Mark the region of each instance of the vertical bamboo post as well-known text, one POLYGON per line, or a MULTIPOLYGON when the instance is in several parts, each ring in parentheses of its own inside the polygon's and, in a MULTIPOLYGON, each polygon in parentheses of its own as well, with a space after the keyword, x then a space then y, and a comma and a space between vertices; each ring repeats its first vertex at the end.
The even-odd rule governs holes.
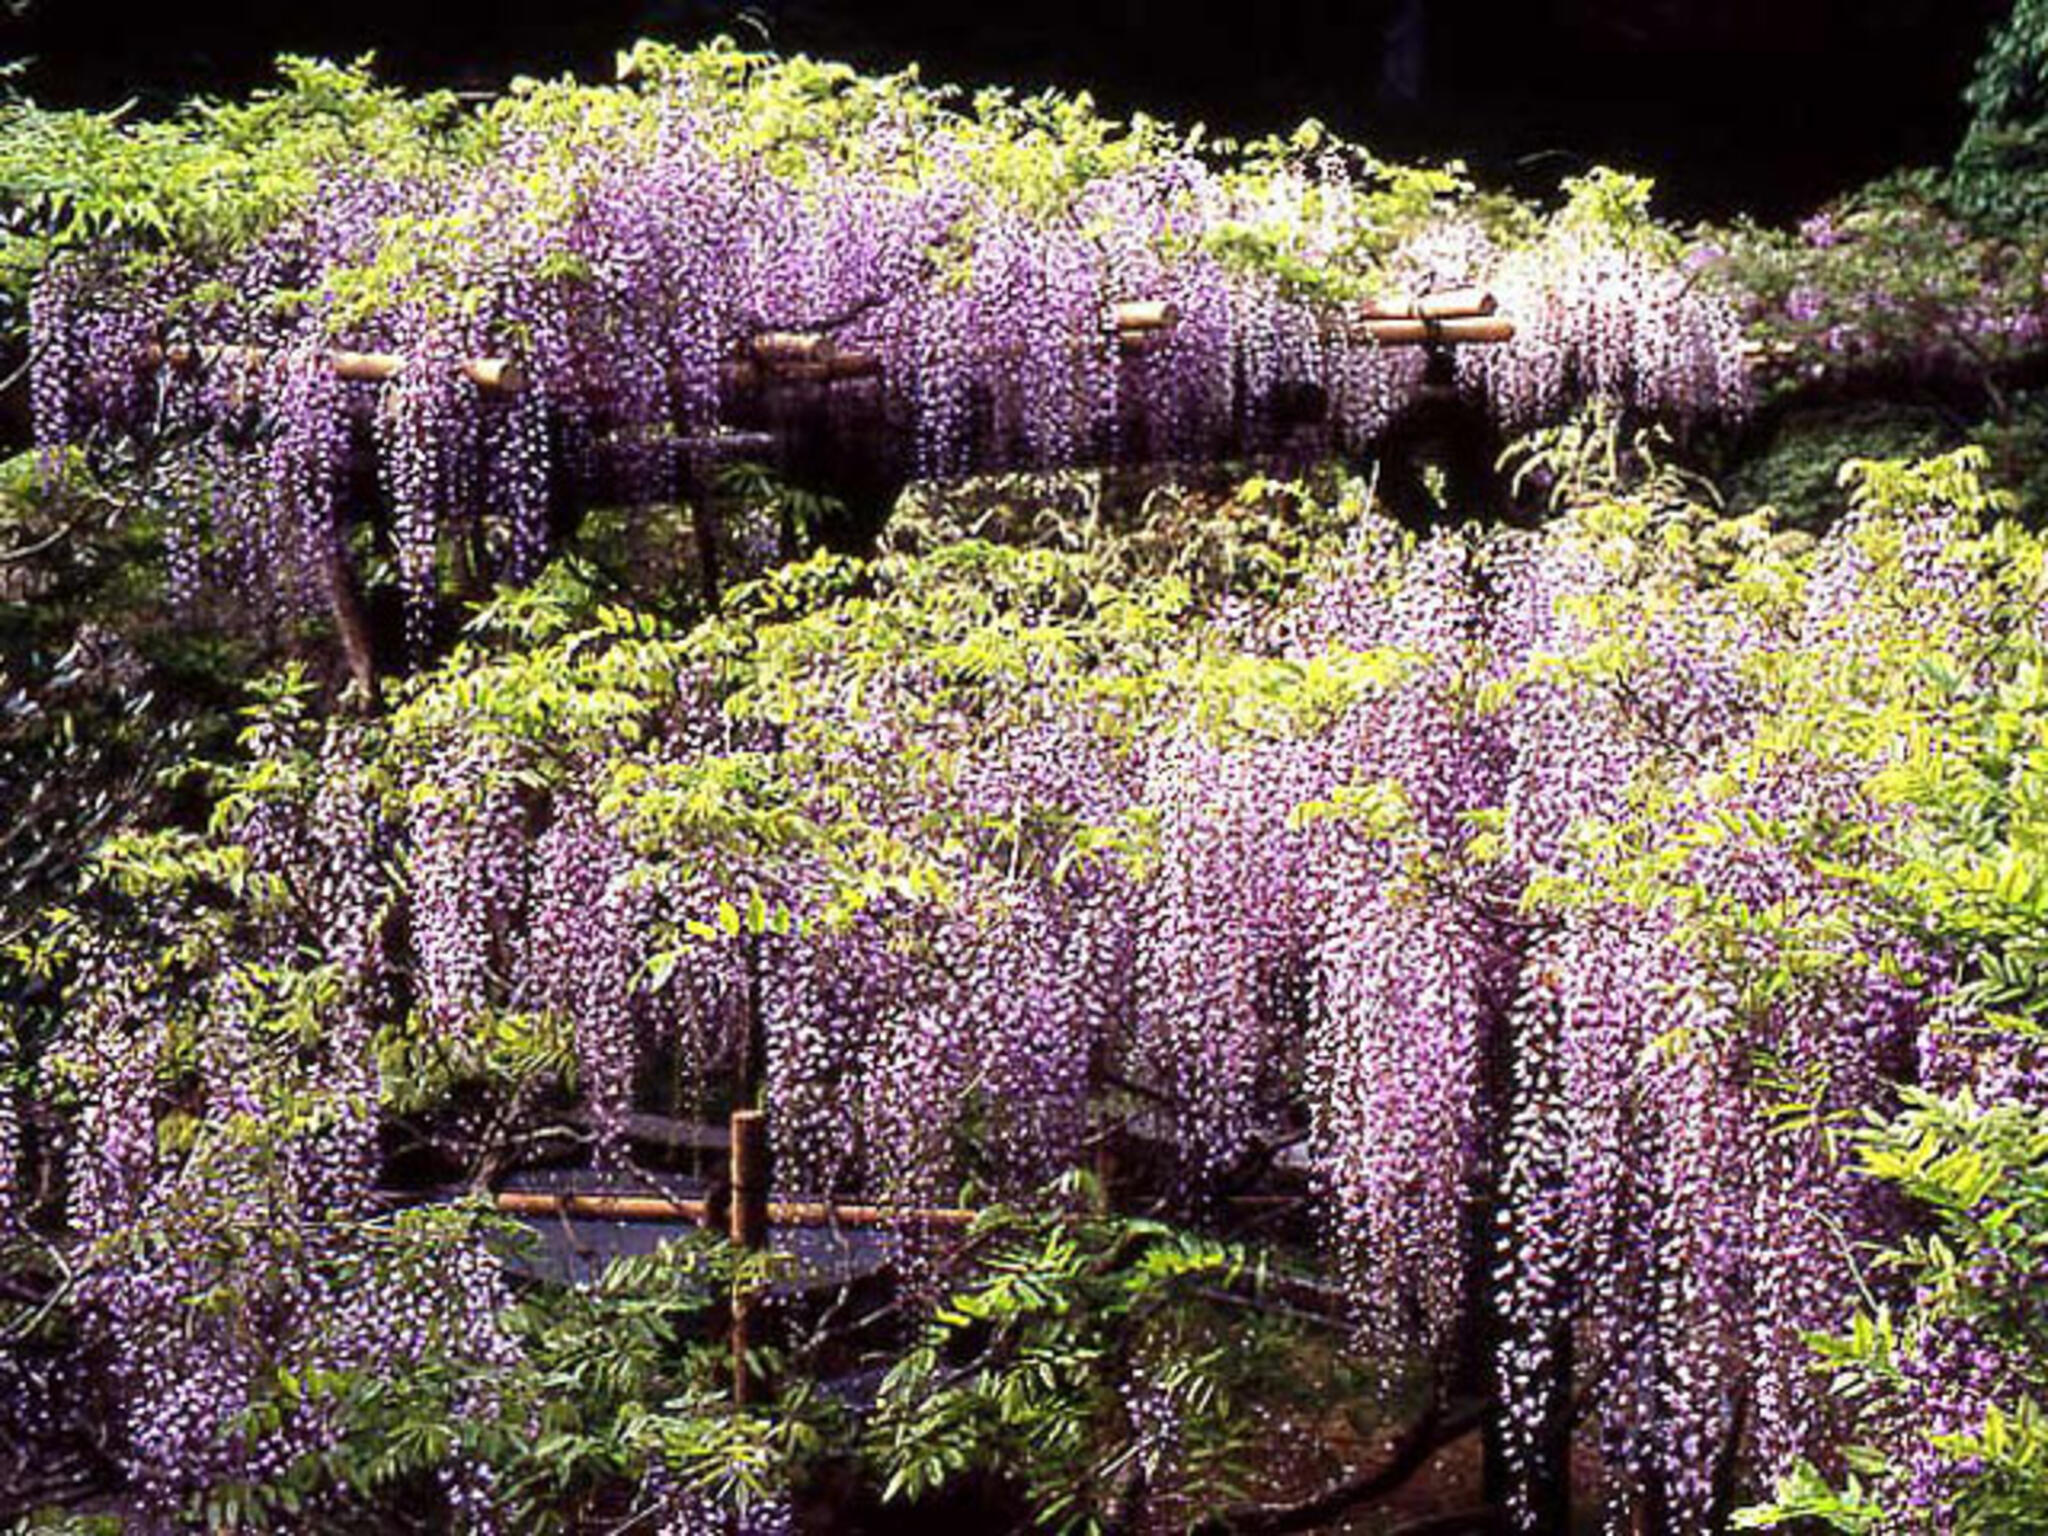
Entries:
POLYGON ((1116 1187, 1119 1170, 1114 1124, 1106 1113, 1098 1118, 1093 1155, 1093 1171, 1098 1186, 1097 1195, 1098 1208, 1095 1214, 1106 1217, 1116 1209, 1116 1187))
MULTIPOLYGON (((757 1109, 734 1110, 730 1118, 730 1201, 729 1234, 732 1244, 744 1254, 765 1249, 767 1238, 767 1153, 765 1115, 757 1109)), ((757 1398, 760 1386, 750 1367, 757 1299, 746 1285, 736 1285, 732 1301, 730 1339, 733 1373, 733 1401, 741 1406, 757 1398)))
POLYGON ((721 605, 721 582, 719 544, 719 513, 711 504, 712 492, 708 484, 697 493, 692 505, 692 530, 698 569, 700 596, 708 613, 716 613, 721 605))

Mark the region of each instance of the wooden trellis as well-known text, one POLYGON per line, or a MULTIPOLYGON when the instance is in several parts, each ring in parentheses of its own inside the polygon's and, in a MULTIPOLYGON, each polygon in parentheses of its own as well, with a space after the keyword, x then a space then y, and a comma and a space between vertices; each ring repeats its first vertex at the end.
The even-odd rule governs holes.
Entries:
MULTIPOLYGON (((1496 300, 1487 291, 1471 288, 1365 303, 1338 322, 1339 333, 1349 340, 1386 347, 1481 345, 1505 343, 1517 334, 1513 321, 1497 314, 1496 300)), ((884 375, 883 360, 871 351, 842 347, 828 331, 772 330, 753 334, 723 366, 722 382, 737 388, 874 379, 884 375)), ((1161 344, 1178 324, 1178 313, 1166 300, 1122 302, 1112 307, 1109 328, 1121 353, 1139 355, 1161 344)), ((273 349, 249 345, 214 343, 177 343, 151 349, 146 361, 184 374, 217 367, 255 368, 268 360, 273 349)), ((337 377, 349 381, 382 382, 398 378, 412 361, 402 353, 330 349, 324 354, 337 377)), ((515 358, 491 356, 464 359, 456 365, 461 374, 486 394, 512 394, 526 388, 527 372, 515 358)))
MULTIPOLYGON (((507 1214, 628 1222, 669 1222, 710 1225, 726 1203, 714 1198, 574 1192, 507 1190, 495 1195, 496 1207, 507 1214)), ((901 1206, 819 1200, 765 1199, 760 1208, 761 1219, 769 1226, 922 1226, 957 1229, 969 1225, 979 1213, 968 1208, 901 1206)))
MULTIPOLYGON (((830 328, 762 330, 741 342, 722 364, 721 382, 729 393, 733 416, 725 425, 754 429, 731 438, 766 444, 787 457, 799 480, 827 485, 854 513, 854 532, 899 493, 909 473, 902 460, 861 433, 850 433, 826 408, 834 393, 816 386, 882 382, 886 364, 877 352, 843 344, 830 328)), ((1482 288, 1463 288, 1364 302, 1328 320, 1331 338, 1364 346, 1427 349, 1433 365, 1425 385, 1440 386, 1452 348, 1505 343, 1517 334, 1514 321, 1498 314, 1494 296, 1482 288)), ((369 701, 378 698, 377 641, 351 571, 337 551, 322 577, 350 672, 369 701)), ((246 344, 185 341, 151 346, 139 361, 145 367, 189 375, 220 367, 235 370, 248 390, 261 388, 260 370, 276 355, 275 349, 246 344)), ((1151 299, 1117 303, 1105 315, 1105 330, 1121 355, 1138 357, 1168 345, 1181 319, 1170 301, 1151 299)), ((403 353, 328 348, 323 355, 338 378, 380 384, 403 376, 416 360, 403 353)), ((485 396, 511 396, 528 387, 528 371, 519 359, 479 355, 454 364, 460 375, 485 396)), ((707 606, 717 606, 722 586, 714 514, 699 504, 695 521, 698 577, 707 606)), ((725 435, 674 446, 715 452, 730 445, 725 435)))
MULTIPOLYGON (((576 1175, 568 1175, 568 1187, 501 1189, 492 1195, 495 1208, 506 1215, 568 1223, 575 1221, 698 1227, 722 1231, 738 1250, 757 1253, 786 1246, 801 1250, 807 1240, 797 1233, 840 1228, 848 1235, 900 1229, 961 1233, 986 1214, 974 1209, 771 1196, 766 1114, 757 1110, 740 1110, 722 1128, 637 1113, 626 1117, 628 1134, 672 1149, 715 1150, 725 1153, 724 1181, 702 1196, 620 1192, 615 1188, 575 1188, 576 1175)), ((760 1294, 738 1288, 730 1301, 728 1342, 735 1402, 756 1399, 764 1385, 753 1370, 761 1332, 760 1294)), ((1301 1277, 1272 1276, 1267 1283, 1278 1302, 1325 1321, 1343 1316, 1346 1304, 1338 1291, 1301 1277)), ((1299 1195, 1232 1195, 1229 1202, 1243 1207, 1295 1202, 1299 1195)))
MULTIPOLYGON (((958 1208, 896 1207, 822 1200, 770 1199, 766 1116, 759 1110, 734 1111, 722 1139, 700 1127, 690 1140, 699 1146, 723 1139, 727 1152, 726 1188, 722 1199, 585 1191, 500 1190, 493 1197, 496 1209, 510 1215, 622 1222, 682 1223, 710 1227, 722 1224, 732 1245, 746 1253, 766 1251, 773 1227, 848 1227, 916 1226, 956 1230, 970 1225, 980 1213, 958 1208)), ((761 1299, 753 1290, 736 1284, 729 1305, 729 1345, 734 1403, 754 1401, 765 1387, 755 1369, 761 1299)))

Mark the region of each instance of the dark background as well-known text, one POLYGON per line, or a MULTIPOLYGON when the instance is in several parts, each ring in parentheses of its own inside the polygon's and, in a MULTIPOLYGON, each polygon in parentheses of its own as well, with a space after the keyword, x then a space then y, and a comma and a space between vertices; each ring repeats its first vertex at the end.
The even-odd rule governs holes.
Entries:
POLYGON ((236 95, 259 83, 280 50, 344 57, 375 49, 384 75, 409 84, 494 88, 514 73, 610 76, 613 51, 641 34, 685 41, 721 32, 879 68, 919 61, 928 80, 1087 88, 1113 111, 1139 110, 1236 134, 1276 132, 1314 115, 1389 156, 1464 157, 1488 180, 1537 192, 1597 160, 1656 175, 1667 214, 1795 217, 1831 194, 1898 165, 1945 160, 1961 133, 1970 63, 2007 0, 1526 0, 1521 5, 1450 0, 1277 0, 1204 8, 1187 0, 908 0, 879 4, 828 0, 591 0, 569 5, 517 0, 332 0, 312 4, 171 0, 146 12, 97 0, 0 0, 0 58, 33 58, 21 86, 44 104, 164 106, 191 91, 236 95))

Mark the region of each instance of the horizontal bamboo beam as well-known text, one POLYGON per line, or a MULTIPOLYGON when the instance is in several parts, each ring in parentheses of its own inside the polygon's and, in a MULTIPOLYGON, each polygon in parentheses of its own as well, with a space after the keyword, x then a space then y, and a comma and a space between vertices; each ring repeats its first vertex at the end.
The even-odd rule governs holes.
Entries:
POLYGON ((879 378, 884 372, 881 359, 874 354, 855 352, 833 353, 821 352, 807 358, 787 355, 763 360, 736 360, 721 365, 720 379, 729 388, 745 389, 775 383, 828 383, 879 378))
MULTIPOLYGON (((273 355, 273 349, 243 345, 201 344, 176 344, 167 348, 151 347, 147 359, 153 364, 166 364, 175 371, 187 372, 211 366, 260 366, 273 355)), ((337 377, 352 381, 381 382, 397 377, 407 369, 410 359, 403 354, 332 349, 324 354, 337 377)), ((496 357, 463 359, 457 366, 462 375, 486 391, 512 393, 524 388, 525 376, 517 361, 496 357)))
MULTIPOLYGON (((865 356, 862 352, 840 350, 834 337, 827 333, 796 330, 770 330, 753 335, 745 345, 746 360, 765 365, 845 364, 865 356)), ((1173 328, 1178 322, 1178 311, 1169 301, 1138 301, 1115 304, 1111 313, 1112 327, 1120 343, 1129 347, 1173 328)))
POLYGON ((1169 300, 1123 302, 1114 306, 1112 313, 1114 327, 1122 339, 1128 340, 1171 329, 1178 323, 1178 310, 1169 300))
MULTIPOLYGON (((750 338, 742 356, 723 365, 721 380, 729 387, 744 389, 778 383, 825 383, 871 379, 884 373, 881 357, 868 351, 841 350, 831 336, 815 332, 771 331, 750 338)), ((1382 346, 1497 343, 1512 339, 1516 329, 1510 320, 1489 316, 1493 298, 1477 290, 1460 290, 1411 301, 1408 312, 1389 313, 1382 307, 1368 309, 1352 333, 1382 346), (1445 305, 1467 306, 1452 313, 1445 305), (1484 303, 1489 312, 1468 307, 1484 303)), ((257 367, 273 355, 272 349, 247 345, 183 343, 147 349, 146 361, 181 372, 216 366, 257 367)), ((1119 346, 1138 351, 1178 324, 1174 306, 1164 301, 1142 301, 1116 305, 1112 316, 1119 346)), ((401 376, 411 361, 405 354, 335 349, 325 353, 338 378, 378 383, 401 376)), ((456 365, 463 376, 484 392, 515 393, 526 387, 525 371, 515 359, 474 356, 456 365)))
MULTIPOLYGON (((494 1196, 497 1209, 508 1214, 577 1217, 602 1220, 704 1222, 712 1210, 712 1202, 701 1199, 635 1195, 501 1191, 494 1196)), ((877 1226, 898 1224, 961 1227, 971 1224, 980 1213, 962 1208, 899 1207, 817 1201, 769 1200, 766 1207, 770 1224, 789 1226, 877 1226)))
POLYGON ((1496 317, 1443 318, 1419 318, 1367 319, 1357 323, 1355 334, 1382 346, 1495 344, 1511 341, 1517 332, 1512 320, 1496 317))
POLYGON ((1360 317, 1367 320, 1480 318, 1494 315, 1498 307, 1496 297, 1489 291, 1476 286, 1438 291, 1418 296, 1401 296, 1370 301, 1360 307, 1360 317))
MULTIPOLYGON (((880 358, 871 353, 841 350, 829 334, 802 331, 768 331, 748 339, 741 357, 726 365, 725 381, 741 387, 770 382, 828 382, 876 377, 883 371, 880 358)), ((183 372, 214 366, 258 366, 272 356, 272 349, 247 345, 179 344, 149 348, 148 361, 183 372)), ((1134 301, 1115 305, 1111 317, 1120 343, 1134 347, 1177 324, 1175 307, 1168 301, 1134 301)), ((410 360, 403 354, 334 349, 326 354, 335 374, 346 381, 383 382, 403 374, 410 360)), ((461 374, 486 392, 516 392, 524 387, 524 373, 517 361, 500 356, 464 359, 458 366, 461 374)))
MULTIPOLYGON (((872 377, 883 372, 880 358, 861 350, 842 350, 832 334, 808 331, 774 330, 757 333, 744 344, 744 357, 733 366, 744 371, 751 364, 761 373, 739 377, 823 381, 872 377)), ((1135 350, 1178 324, 1178 310, 1168 301, 1134 301, 1115 305, 1111 313, 1112 328, 1121 347, 1135 350)))
POLYGON ((1802 349, 1798 342, 1787 339, 1760 340, 1747 338, 1741 345, 1741 355, 1750 366, 1763 369, 1784 367, 1798 359, 1802 349))
POLYGON ((767 366, 782 364, 809 364, 830 361, 843 355, 830 335, 814 332, 792 331, 767 331, 755 335, 748 340, 744 349, 751 362, 767 366))

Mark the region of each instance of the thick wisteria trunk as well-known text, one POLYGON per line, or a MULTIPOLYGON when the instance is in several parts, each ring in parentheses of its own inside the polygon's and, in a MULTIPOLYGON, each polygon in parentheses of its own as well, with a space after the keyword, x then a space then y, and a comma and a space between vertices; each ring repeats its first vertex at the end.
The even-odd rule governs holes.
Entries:
POLYGON ((911 474, 911 465, 893 436, 884 401, 874 389, 854 383, 778 393, 780 397, 767 403, 762 420, 778 433, 783 447, 781 467, 793 482, 839 503, 840 514, 830 525, 814 531, 830 547, 854 554, 870 554, 911 474))
POLYGON ((1560 1534, 1571 1529, 1575 1358, 1572 1297, 1561 1296, 1556 1313, 1539 1326, 1544 1347, 1542 1368, 1510 1384, 1502 1367, 1513 1321, 1504 1313, 1505 1288, 1496 1277, 1486 1301, 1485 1331, 1489 1346, 1488 1411, 1482 1427, 1485 1499, 1491 1509, 1525 1511, 1525 1531, 1560 1534), (1520 1397, 1522 1424, 1517 1431, 1510 1431, 1510 1391, 1520 1397))
POLYGON ((1544 1410, 1532 1442, 1535 1453, 1523 1467, 1510 1472, 1498 1414, 1488 1421, 1496 1436, 1489 1443, 1490 1504, 1497 1508, 1512 1500, 1532 1512, 1536 1531, 1563 1533, 1571 1528, 1572 1510, 1571 1464, 1574 1434, 1573 1391, 1574 1354, 1572 1324, 1566 1319, 1550 1325, 1552 1370, 1534 1390, 1540 1392, 1544 1410), (1510 1477, 1519 1478, 1519 1486, 1509 1485, 1510 1477))
POLYGON ((693 475, 686 479, 684 495, 691 508, 691 528, 700 597, 707 612, 714 613, 720 608, 722 577, 719 549, 722 531, 720 513, 711 493, 711 487, 700 477, 693 475))
POLYGON ((763 991, 764 985, 762 942, 759 934, 748 934, 745 945, 745 1020, 740 1042, 737 1102, 744 1107, 762 1103, 764 1093, 768 1058, 768 1043, 763 991))
POLYGON ((329 607, 350 677, 370 709, 377 707, 381 695, 370 619, 345 551, 337 544, 326 556, 325 578, 329 607))
POLYGON ((1392 422, 1374 448, 1380 498, 1403 524, 1422 530, 1443 522, 1448 509, 1460 520, 1505 522, 1514 507, 1497 467, 1506 440, 1482 401, 1446 389, 1426 391, 1392 422), (1423 476, 1431 468, 1443 474, 1442 505, 1429 490, 1423 476))
POLYGON ((1631 1536, 1673 1536, 1677 1528, 1674 1521, 1670 1493, 1661 1475, 1654 1473, 1645 1478, 1643 1487, 1638 1494, 1630 1525, 1631 1536))

